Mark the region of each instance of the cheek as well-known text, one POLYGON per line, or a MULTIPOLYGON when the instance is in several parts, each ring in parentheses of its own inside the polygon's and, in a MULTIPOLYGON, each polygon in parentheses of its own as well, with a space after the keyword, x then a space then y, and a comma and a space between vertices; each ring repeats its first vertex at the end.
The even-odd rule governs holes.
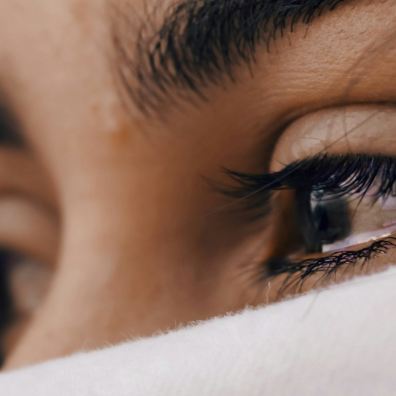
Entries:
MULTIPOLYGON (((77 350, 95 348, 168 328, 193 319, 206 317, 207 307, 205 288, 196 284, 195 275, 185 250, 176 248, 188 242, 180 238, 170 245, 154 235, 159 233, 152 223, 140 224, 136 232, 136 220, 139 214, 125 209, 123 219, 109 215, 107 205, 100 211, 101 200, 96 200, 96 210, 81 212, 70 207, 70 217, 65 219, 64 237, 57 270, 49 294, 31 322, 8 360, 8 367, 15 367, 19 365, 70 353, 77 350)), ((16 337, 19 330, 14 328, 10 337, 16 337)))
POLYGON ((85 156, 86 167, 67 172, 62 180, 70 187, 63 208, 61 245, 56 272, 48 295, 7 362, 8 368, 67 354, 83 349, 92 349, 169 329, 194 320, 204 319, 242 308, 249 301, 255 302, 256 289, 250 288, 251 274, 246 264, 262 244, 261 238, 245 238, 246 243, 236 242, 239 238, 234 235, 234 242, 230 244, 230 237, 219 239, 223 228, 231 228, 220 219, 204 218, 192 199, 186 200, 190 186, 181 185, 178 190, 170 177, 165 184, 162 177, 150 177, 147 172, 139 183, 129 182, 141 178, 140 173, 135 174, 130 162, 125 170, 126 160, 105 163, 85 156), (90 160, 97 165, 87 166, 90 160), (71 174, 74 181, 65 179, 71 174))

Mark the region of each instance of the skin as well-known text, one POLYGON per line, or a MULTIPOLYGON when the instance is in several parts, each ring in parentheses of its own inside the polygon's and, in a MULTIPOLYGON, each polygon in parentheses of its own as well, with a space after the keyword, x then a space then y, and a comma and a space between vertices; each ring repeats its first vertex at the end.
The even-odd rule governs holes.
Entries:
MULTIPOLYGON (((320 148, 301 144, 301 135, 311 124, 320 123, 319 109, 331 109, 325 114, 333 120, 344 116, 350 105, 356 120, 376 111, 396 99, 396 39, 396 5, 391 1, 357 1, 317 20, 309 29, 298 27, 295 33, 277 41, 270 53, 259 50, 253 76, 246 67, 237 70, 237 83, 207 89, 208 101, 196 104, 184 103, 167 109, 166 117, 146 117, 129 101, 126 107, 114 74, 106 1, 69 0, 30 2, 19 0, 3 0, 0 4, 0 88, 20 125, 29 147, 24 150, 5 148, 0 151, 0 162, 8 170, 0 175, 4 199, 0 199, 0 217, 5 203, 15 205, 15 233, 11 235, 0 224, 0 238, 2 243, 38 260, 52 274, 45 296, 35 309, 14 326, 5 368, 10 369, 85 350, 106 346, 139 336, 145 336, 190 322, 241 309, 248 304, 260 304, 274 301, 276 296, 263 285, 252 282, 252 273, 273 248, 277 213, 272 215, 271 222, 253 226, 231 211, 222 210, 228 203, 226 198, 210 189, 202 176, 221 182, 226 182, 222 167, 257 173, 270 163, 272 170, 320 148), (291 124, 282 140, 277 132, 286 122, 291 124), (21 205, 27 208, 27 216, 19 216, 21 205)), ((366 135, 374 130, 366 128, 352 138, 353 150, 368 151, 366 135)), ((375 148, 380 152, 396 147, 392 128, 385 128, 387 143, 375 148)), ((325 127, 310 130, 322 143, 328 139, 325 127)), ((395 119, 395 111, 390 104, 384 112, 389 119, 395 119)), ((130 0, 137 12, 143 11, 143 1, 130 0)), ((377 117, 374 134, 380 134, 383 118, 377 117)), ((352 148, 345 142, 336 149, 347 152, 352 148)), ((393 261, 391 252, 384 262, 393 261)))

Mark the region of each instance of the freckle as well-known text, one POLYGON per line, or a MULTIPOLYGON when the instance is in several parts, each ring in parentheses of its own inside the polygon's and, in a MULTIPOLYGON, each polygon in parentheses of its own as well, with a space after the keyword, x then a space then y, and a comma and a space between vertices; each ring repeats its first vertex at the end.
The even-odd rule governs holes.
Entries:
POLYGON ((100 99, 94 100, 90 105, 91 118, 96 126, 94 127, 111 145, 119 147, 127 147, 132 135, 132 132, 135 128, 131 125, 130 121, 125 115, 123 106, 120 105, 119 98, 110 93, 104 96, 101 96, 100 99))
POLYGON ((120 126, 117 130, 112 131, 111 136, 111 140, 113 145, 118 146, 123 146, 127 144, 130 139, 130 130, 126 124, 120 126))
MULTIPOLYGON (((107 120, 107 124, 102 130, 108 138, 110 143, 114 146, 122 147, 126 146, 130 139, 131 133, 131 129, 130 125, 126 122, 119 118, 110 118, 110 116, 107 120)), ((102 125, 103 127, 106 123, 104 119, 102 125)))

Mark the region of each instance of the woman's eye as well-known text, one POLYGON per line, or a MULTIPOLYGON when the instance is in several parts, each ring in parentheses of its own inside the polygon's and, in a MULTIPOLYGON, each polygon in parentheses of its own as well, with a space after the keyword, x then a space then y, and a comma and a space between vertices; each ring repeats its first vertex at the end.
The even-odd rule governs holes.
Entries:
POLYGON ((337 242, 347 238, 351 232, 351 221, 350 210, 348 200, 343 197, 332 197, 323 191, 318 192, 311 192, 307 194, 302 194, 298 197, 299 217, 306 253, 323 253, 331 250, 330 246, 337 242))
POLYGON ((260 210, 258 217, 266 217, 279 211, 280 202, 286 202, 287 209, 283 208, 283 218, 275 235, 283 234, 281 240, 273 240, 270 257, 263 260, 260 279, 271 280, 273 288, 274 280, 280 279, 279 295, 289 294, 307 290, 318 285, 320 281, 332 279, 334 275, 341 272, 345 276, 361 272, 382 255, 386 255, 396 244, 396 172, 396 157, 388 157, 379 155, 349 154, 347 155, 322 155, 311 157, 292 163, 279 172, 260 175, 250 175, 232 172, 232 177, 239 185, 230 195, 243 198, 244 209, 260 210))
POLYGON ((0 366, 2 357, 7 356, 12 350, 22 335, 26 326, 33 317, 37 309, 41 304, 46 293, 55 270, 55 262, 57 251, 59 233, 58 219, 55 213, 47 206, 27 193, 4 193, 0 194, 0 366))
POLYGON ((363 194, 354 194, 338 196, 323 190, 319 191, 312 191, 304 199, 305 193, 300 198, 300 206, 299 215, 307 253, 329 253, 389 237, 396 231, 396 197, 393 193, 378 197, 377 181, 372 188, 363 194))

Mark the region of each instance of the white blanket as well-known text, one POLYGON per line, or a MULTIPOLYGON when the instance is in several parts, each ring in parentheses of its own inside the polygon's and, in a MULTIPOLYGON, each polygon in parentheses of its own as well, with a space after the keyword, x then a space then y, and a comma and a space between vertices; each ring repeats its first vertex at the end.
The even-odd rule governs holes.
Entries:
POLYGON ((61 396, 70 395, 121 396, 142 395, 147 396, 186 395, 190 396, 297 395, 357 395, 396 395, 396 269, 390 269, 386 272, 357 279, 345 284, 262 309, 248 310, 234 316, 216 319, 164 335, 132 342, 96 352, 84 353, 0 376, 0 396, 61 396))

